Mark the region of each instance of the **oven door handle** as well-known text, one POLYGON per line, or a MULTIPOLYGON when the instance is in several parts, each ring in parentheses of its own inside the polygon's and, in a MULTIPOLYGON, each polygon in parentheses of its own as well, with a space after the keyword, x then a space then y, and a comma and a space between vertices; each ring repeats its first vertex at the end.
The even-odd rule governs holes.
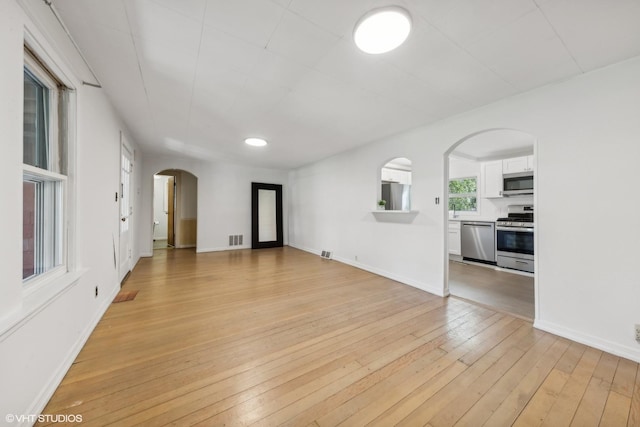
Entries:
POLYGON ((512 227, 505 227, 499 226, 495 228, 498 231, 508 231, 525 232, 529 232, 533 233, 534 232, 534 228, 530 228, 512 227))

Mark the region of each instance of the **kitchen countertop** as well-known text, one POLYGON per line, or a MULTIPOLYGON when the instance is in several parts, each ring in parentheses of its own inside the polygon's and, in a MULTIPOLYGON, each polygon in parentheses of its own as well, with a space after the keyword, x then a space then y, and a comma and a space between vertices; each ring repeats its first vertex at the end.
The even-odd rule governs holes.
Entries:
POLYGON ((474 216, 458 216, 460 217, 452 218, 454 217, 449 217, 449 221, 471 221, 490 222, 496 222, 496 218, 489 218, 474 216))

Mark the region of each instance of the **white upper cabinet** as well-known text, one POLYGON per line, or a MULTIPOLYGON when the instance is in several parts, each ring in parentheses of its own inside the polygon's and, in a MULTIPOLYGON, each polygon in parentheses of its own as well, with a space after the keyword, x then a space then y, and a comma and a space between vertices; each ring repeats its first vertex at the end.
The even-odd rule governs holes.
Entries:
POLYGON ((524 157, 511 158, 502 160, 502 173, 505 174, 513 173, 532 172, 533 170, 533 156, 522 156, 524 157))
POLYGON ((411 171, 407 171, 387 168, 383 167, 381 170, 381 180, 383 181, 396 182, 402 184, 406 184, 411 185, 411 175, 412 175, 411 171))
POLYGON ((482 165, 482 197, 487 198, 498 198, 502 197, 503 187, 503 160, 495 160, 497 161, 484 162, 482 165))

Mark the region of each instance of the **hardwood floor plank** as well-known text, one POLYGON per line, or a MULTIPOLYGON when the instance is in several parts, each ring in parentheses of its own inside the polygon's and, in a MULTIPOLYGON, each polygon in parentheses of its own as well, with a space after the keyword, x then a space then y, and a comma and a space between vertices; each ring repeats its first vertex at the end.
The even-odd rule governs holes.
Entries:
POLYGON ((573 415, 574 424, 599 420, 637 426, 640 412, 639 364, 599 352, 533 328, 528 321, 454 298, 441 298, 359 269, 288 247, 197 254, 192 250, 160 250, 150 259, 141 259, 123 288, 140 291, 134 301, 110 306, 42 413, 51 414, 82 414, 85 426, 242 425, 269 426, 400 425, 499 425, 541 423, 567 425, 573 415))
MULTIPOLYGON (((514 343, 507 340, 495 346, 487 346, 490 350, 453 381, 441 390, 437 392, 434 396, 420 403, 419 407, 397 424, 409 426, 428 422, 441 410, 460 396, 488 369, 507 352, 511 350, 518 351, 514 348, 514 343)), ((536 348, 546 347, 556 339, 550 336, 546 336, 532 346, 536 348)), ((478 344, 474 343, 470 343, 469 349, 473 348, 478 344)), ((537 354, 535 350, 530 354, 537 354)))
MULTIPOLYGON (((434 427, 439 426, 453 426, 466 412, 524 355, 525 351, 513 346, 503 355, 459 396, 444 407, 429 420, 429 425, 434 427)), ((532 333, 530 325, 523 325, 508 339, 512 341, 519 341, 528 334, 532 333)))
POLYGON ((598 362, 601 356, 601 352, 588 347, 573 371, 555 403, 543 421, 542 426, 549 427, 563 425, 570 425, 580 402, 581 401, 598 362))
POLYGON ((612 382, 618 366, 619 358, 605 353, 601 357, 589 383, 586 391, 577 409, 573 419, 571 425, 576 427, 588 425, 598 425, 600 421, 611 387, 612 382))
POLYGON ((527 404, 514 423, 514 427, 533 427, 541 424, 551 408, 568 379, 569 375, 562 371, 555 369, 551 371, 535 394, 527 404))
POLYGON ((626 427, 640 427, 640 367, 638 367, 635 382, 628 422, 626 427))
POLYGON ((618 393, 612 390, 609 394, 606 405, 604 409, 600 423, 603 426, 623 426, 627 425, 629 411, 631 400, 629 397, 618 393))
POLYGON ((635 379, 638 369, 638 364, 629 360, 624 359, 620 359, 611 387, 611 390, 621 395, 628 397, 632 397, 633 391, 634 391, 635 379))
POLYGON ((509 397, 519 386, 526 391, 534 385, 536 380, 543 376, 545 371, 550 370, 557 361, 567 349, 568 343, 546 334, 528 350, 524 356, 486 393, 477 402, 456 424, 456 426, 472 426, 483 425, 509 397), (521 381, 527 376, 529 381, 521 385, 521 381))

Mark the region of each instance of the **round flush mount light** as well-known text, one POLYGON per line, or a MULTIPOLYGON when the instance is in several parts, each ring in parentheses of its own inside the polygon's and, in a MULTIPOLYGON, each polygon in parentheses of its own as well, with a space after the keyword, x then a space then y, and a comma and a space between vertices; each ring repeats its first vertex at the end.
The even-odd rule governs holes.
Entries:
POLYGON ((246 138, 245 141, 246 144, 252 146, 259 147, 266 146, 268 142, 264 139, 251 137, 252 138, 246 138))
POLYGON ((354 34, 354 41, 358 48, 367 53, 374 54, 379 54, 391 51, 401 45, 407 38, 411 30, 411 18, 408 12, 403 8, 396 6, 392 6, 372 10, 364 15, 358 22, 355 27, 354 34))

